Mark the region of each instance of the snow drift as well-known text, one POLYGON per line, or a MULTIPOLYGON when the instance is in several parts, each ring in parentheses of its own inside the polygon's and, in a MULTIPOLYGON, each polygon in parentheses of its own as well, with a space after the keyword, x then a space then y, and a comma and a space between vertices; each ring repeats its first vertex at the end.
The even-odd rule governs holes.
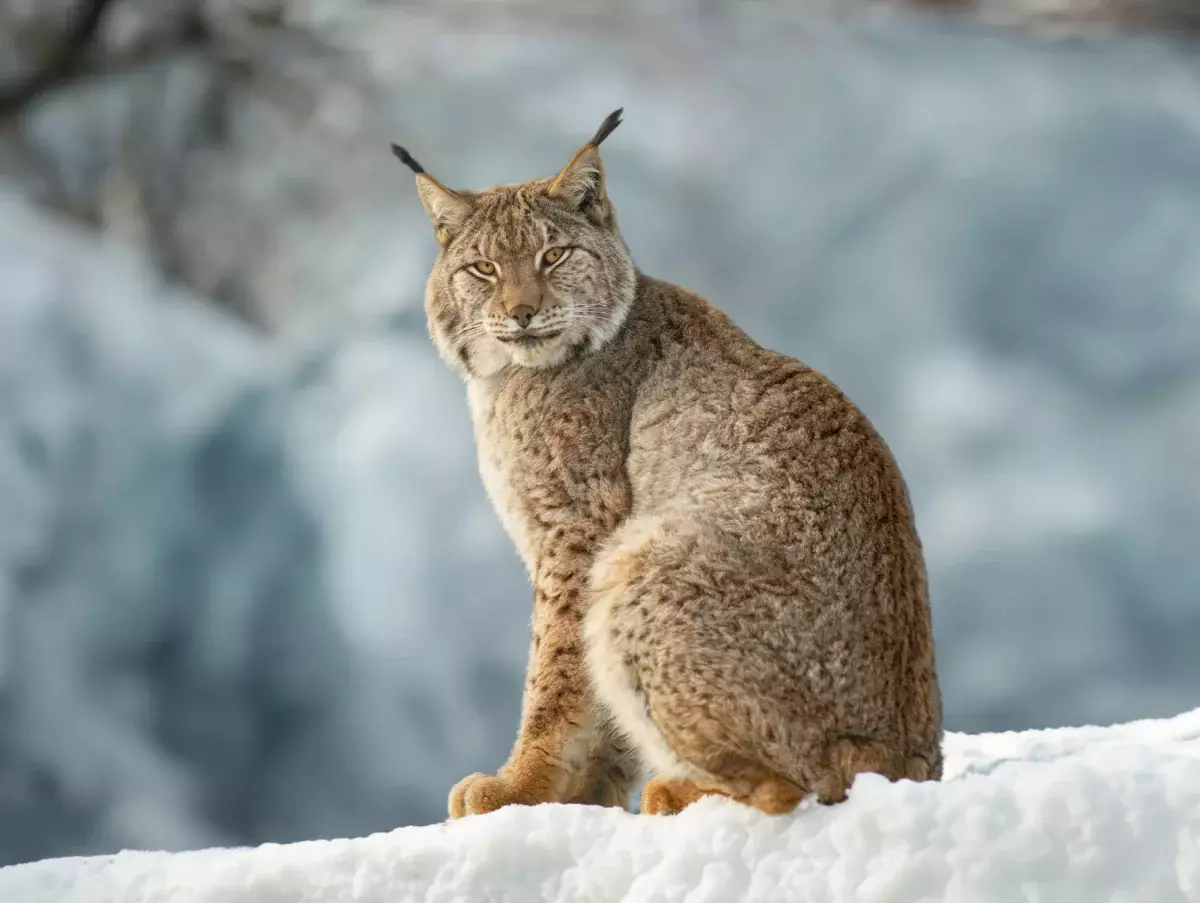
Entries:
POLYGON ((514 808, 445 825, 406 828, 361 839, 178 853, 126 852, 111 856, 51 860, 0 869, 0 899, 22 903, 270 903, 445 901, 719 901, 868 901, 892 903, 933 900, 1010 903, 1017 900, 1093 903, 1193 901, 1200 898, 1200 708, 1175 718, 1114 726, 946 737, 947 775, 943 784, 890 783, 875 775, 860 776, 846 804, 828 808, 806 804, 791 816, 768 817, 725 800, 707 799, 676 817, 648 817, 575 805, 514 808))

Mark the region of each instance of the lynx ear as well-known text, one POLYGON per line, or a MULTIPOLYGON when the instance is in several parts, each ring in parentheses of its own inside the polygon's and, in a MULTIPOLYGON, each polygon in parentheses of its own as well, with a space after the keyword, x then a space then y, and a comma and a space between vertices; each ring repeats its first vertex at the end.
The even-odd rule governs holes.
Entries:
POLYGON ((559 198, 581 210, 588 212, 601 210, 606 198, 605 177, 598 146, 620 124, 623 108, 619 108, 606 118, 591 140, 581 149, 547 188, 547 196, 559 198))
POLYGON ((427 173, 424 169, 408 151, 396 144, 392 144, 392 150, 395 156, 415 173, 418 191, 421 202, 434 226, 437 240, 444 246, 448 244, 461 228, 471 210, 471 202, 458 193, 446 187, 427 173))

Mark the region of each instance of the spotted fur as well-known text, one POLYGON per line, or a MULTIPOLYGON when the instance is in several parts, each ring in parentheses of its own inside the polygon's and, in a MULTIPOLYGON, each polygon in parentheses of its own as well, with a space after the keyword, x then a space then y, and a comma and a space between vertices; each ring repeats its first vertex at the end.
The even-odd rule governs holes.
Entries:
POLYGON ((922 550, 905 484, 889 450, 863 414, 820 372, 758 345, 718 309, 689 291, 639 273, 620 235, 595 141, 554 178, 469 192, 449 190, 422 171, 415 177, 441 246, 427 283, 426 306, 433 343, 466 382, 483 482, 535 586, 532 633, 520 728, 510 758, 495 775, 470 775, 450 793, 452 817, 553 800, 623 805, 642 763, 658 771, 643 797, 645 812, 675 811, 704 793, 720 793, 770 812, 789 811, 806 793, 836 803, 861 771, 875 771, 893 779, 939 779, 941 715, 922 550))

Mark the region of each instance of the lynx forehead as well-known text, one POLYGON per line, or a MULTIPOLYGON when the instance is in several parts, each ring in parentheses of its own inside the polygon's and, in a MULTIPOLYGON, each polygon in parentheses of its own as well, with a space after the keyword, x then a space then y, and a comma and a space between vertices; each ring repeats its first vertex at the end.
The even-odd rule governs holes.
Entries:
POLYGON ((442 357, 469 377, 493 375, 509 365, 536 368, 553 367, 574 354, 595 351, 611 339, 623 321, 633 297, 634 275, 629 253, 619 233, 614 211, 607 199, 598 146, 620 123, 621 110, 616 110, 556 177, 478 190, 452 190, 430 176, 405 148, 393 144, 393 153, 415 172, 421 200, 434 226, 440 249, 427 283, 426 306, 431 335, 442 357))
POLYGON ((642 793, 642 812, 673 813, 704 794, 718 793, 773 813, 789 812, 807 793, 837 803, 860 771, 922 781, 941 777, 941 713, 922 551, 905 485, 893 457, 864 415, 826 377, 792 358, 762 348, 703 297, 637 272, 618 230, 597 147, 619 122, 618 110, 556 177, 477 191, 454 191, 437 182, 401 147, 393 151, 413 172, 440 247, 425 293, 431 335, 443 355, 465 377, 483 483, 534 584, 532 637, 519 734, 509 759, 495 775, 471 774, 452 789, 448 806, 453 817, 549 801, 624 805, 642 766, 658 771, 642 793))

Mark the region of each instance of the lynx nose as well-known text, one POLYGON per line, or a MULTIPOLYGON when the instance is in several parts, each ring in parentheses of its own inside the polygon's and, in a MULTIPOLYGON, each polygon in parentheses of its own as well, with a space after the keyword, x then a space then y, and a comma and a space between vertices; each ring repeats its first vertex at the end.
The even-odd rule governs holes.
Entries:
POLYGON ((528 328, 537 311, 533 307, 526 305, 518 305, 509 312, 509 316, 517 322, 522 329, 528 328))

